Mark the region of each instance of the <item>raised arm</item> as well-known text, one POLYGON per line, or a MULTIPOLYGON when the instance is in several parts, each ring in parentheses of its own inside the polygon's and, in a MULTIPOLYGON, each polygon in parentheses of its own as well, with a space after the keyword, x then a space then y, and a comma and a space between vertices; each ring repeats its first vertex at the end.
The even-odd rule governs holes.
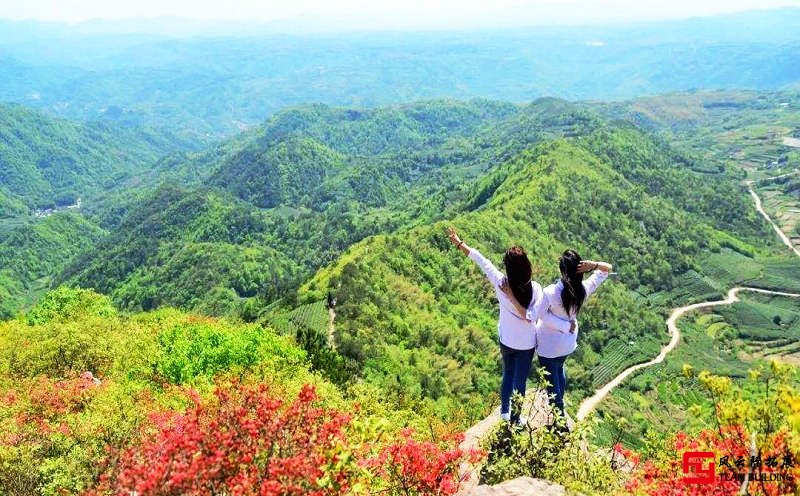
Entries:
POLYGON ((599 261, 583 260, 578 265, 577 272, 582 273, 589 272, 597 270, 607 273, 611 272, 613 266, 606 262, 599 261))
POLYGON ((477 250, 469 247, 458 235, 454 228, 450 227, 448 230, 448 236, 451 242, 463 253, 475 262, 481 269, 494 286, 498 286, 504 277, 503 273, 497 269, 491 261, 486 258, 477 250))
POLYGON ((594 293, 597 288, 608 277, 609 273, 613 268, 611 264, 604 262, 600 262, 588 260, 584 260, 578 264, 578 272, 584 273, 592 270, 592 274, 588 279, 583 282, 586 292, 586 297, 594 293))

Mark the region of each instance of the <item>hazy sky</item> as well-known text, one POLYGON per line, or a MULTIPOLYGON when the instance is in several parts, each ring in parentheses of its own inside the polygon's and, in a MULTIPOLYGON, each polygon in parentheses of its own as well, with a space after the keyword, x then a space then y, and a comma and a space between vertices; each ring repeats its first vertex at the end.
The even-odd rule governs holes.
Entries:
POLYGON ((783 6, 800 6, 800 0, 490 0, 187 0, 0 0, 0 18, 52 20, 73 22, 96 18, 160 17, 171 16, 210 20, 245 20, 268 21, 303 17, 331 24, 342 23, 350 27, 392 28, 497 27, 558 23, 563 24, 678 18, 783 6))

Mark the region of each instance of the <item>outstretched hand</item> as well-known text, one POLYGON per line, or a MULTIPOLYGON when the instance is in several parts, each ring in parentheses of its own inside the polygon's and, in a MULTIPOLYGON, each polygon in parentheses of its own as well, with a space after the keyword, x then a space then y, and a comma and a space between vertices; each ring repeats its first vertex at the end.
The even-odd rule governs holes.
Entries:
POLYGON ((610 263, 599 261, 585 260, 578 263, 577 272, 580 273, 590 272, 595 270, 599 270, 607 273, 611 271, 613 267, 610 263))
POLYGON ((447 230, 449 239, 453 244, 457 246, 461 244, 463 242, 462 241, 453 227, 448 227, 447 230))

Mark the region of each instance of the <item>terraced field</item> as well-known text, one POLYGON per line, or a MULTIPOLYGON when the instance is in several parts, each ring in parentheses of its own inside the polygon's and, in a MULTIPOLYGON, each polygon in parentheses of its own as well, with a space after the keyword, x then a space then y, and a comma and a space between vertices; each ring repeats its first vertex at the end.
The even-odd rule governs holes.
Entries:
POLYGON ((633 364, 640 363, 647 360, 649 356, 634 344, 622 342, 618 340, 612 340, 606 351, 603 352, 603 362, 591 370, 592 382, 593 387, 598 388, 609 382, 615 376, 620 372, 633 364))
POLYGON ((329 315, 325 300, 312 303, 300 306, 288 312, 270 316, 267 319, 270 326, 281 334, 296 336, 299 331, 305 330, 326 335, 329 321, 329 315))
POLYGON ((763 200, 763 206, 765 210, 796 247, 800 247, 800 176, 796 171, 769 180, 763 181, 759 186, 759 192, 763 200))
POLYGON ((736 328, 737 336, 744 349, 743 358, 753 360, 774 358, 795 364, 800 358, 800 306, 797 301, 789 298, 758 295, 747 295, 740 303, 718 311, 721 318, 727 323, 736 328))

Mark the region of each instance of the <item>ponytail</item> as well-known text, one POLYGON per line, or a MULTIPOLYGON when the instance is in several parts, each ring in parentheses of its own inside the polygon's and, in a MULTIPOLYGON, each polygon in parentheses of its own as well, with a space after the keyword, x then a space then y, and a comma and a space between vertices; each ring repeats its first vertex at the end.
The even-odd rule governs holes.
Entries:
POLYGON ((576 251, 570 249, 563 253, 559 263, 561 272, 561 281, 563 285, 563 289, 561 295, 562 304, 568 315, 577 314, 580 310, 586 296, 586 291, 583 285, 583 273, 578 273, 577 268, 581 258, 576 251))
POLYGON ((531 281, 532 275, 532 269, 531 264, 523 248, 517 246, 513 246, 506 251, 504 258, 504 263, 508 282, 512 292, 518 303, 527 309, 532 299, 533 293, 531 281))

